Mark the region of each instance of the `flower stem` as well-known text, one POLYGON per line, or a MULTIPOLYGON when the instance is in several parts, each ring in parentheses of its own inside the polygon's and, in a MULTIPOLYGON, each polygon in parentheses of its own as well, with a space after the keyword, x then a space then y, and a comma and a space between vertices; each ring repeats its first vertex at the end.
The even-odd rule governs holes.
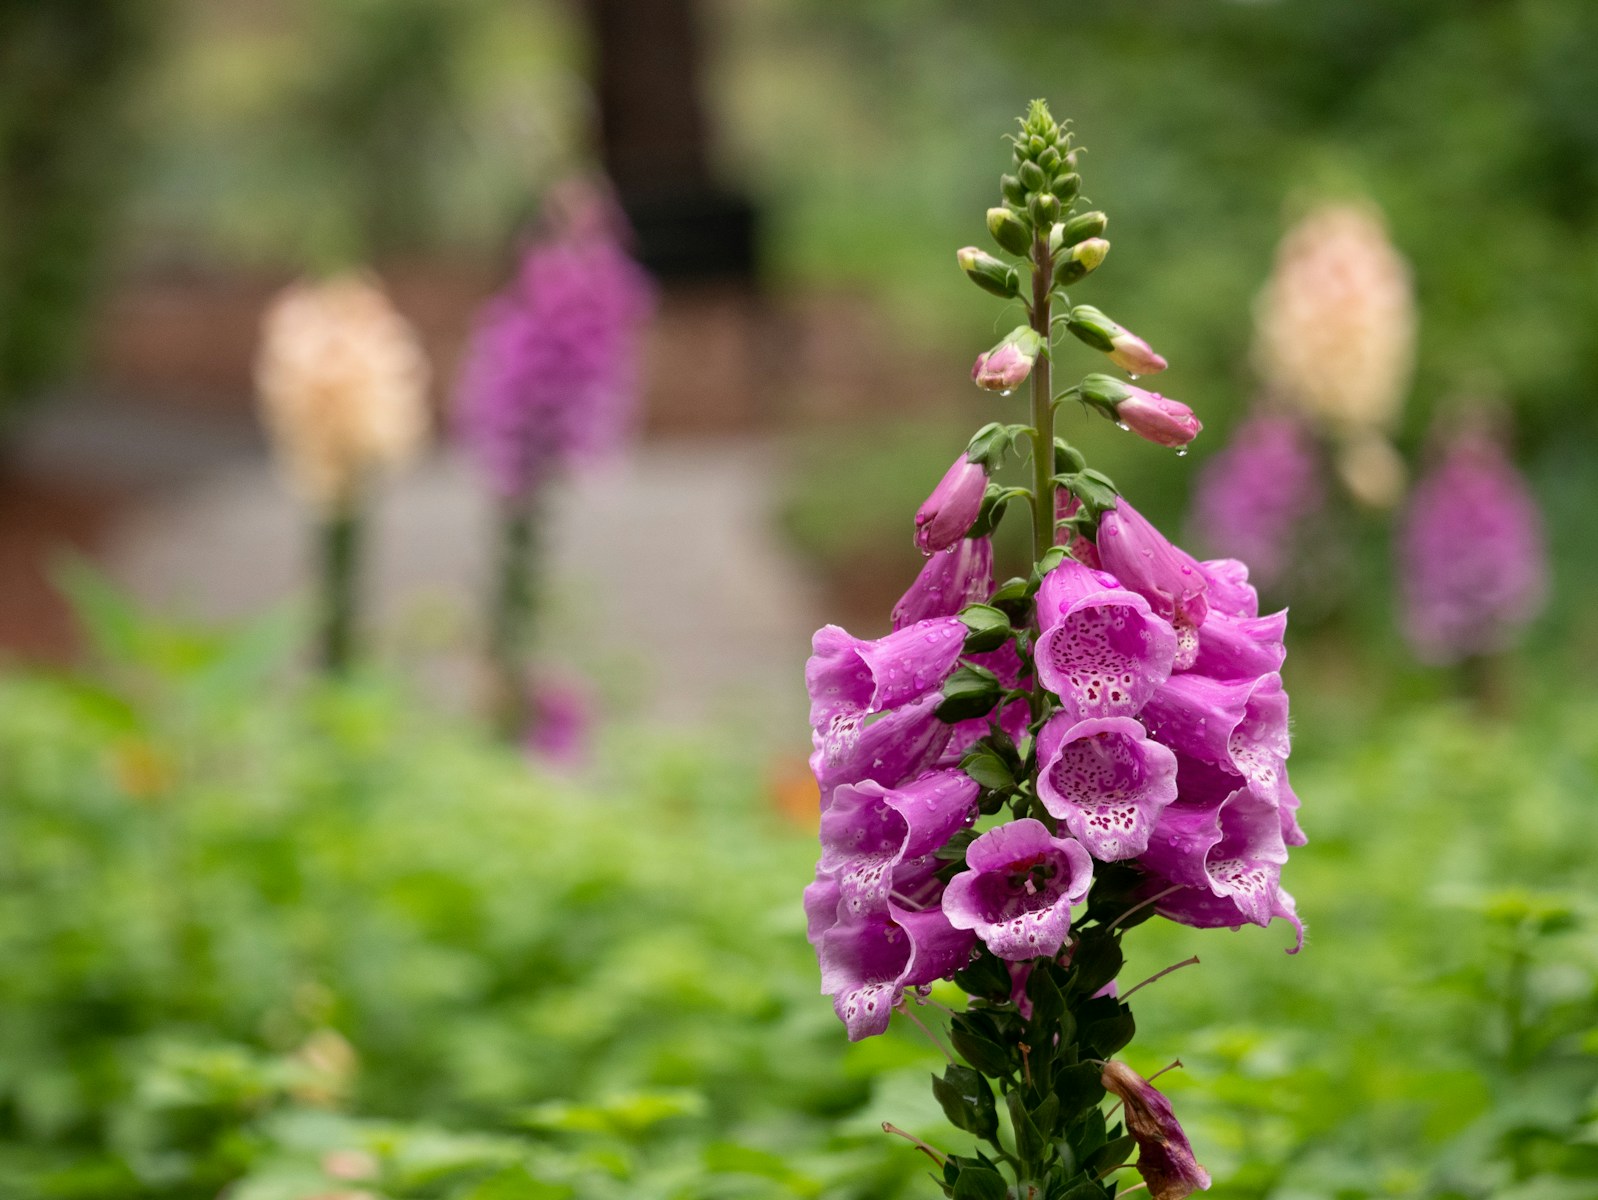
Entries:
POLYGON ((533 611, 533 562, 535 551, 535 504, 531 494, 506 500, 500 516, 500 563, 490 627, 488 651, 493 679, 493 704, 495 724, 503 738, 514 741, 524 733, 527 713, 525 660, 533 611))
POLYGON ((324 520, 321 530, 321 547, 322 559, 321 664, 327 675, 341 675, 347 670, 353 654, 355 610, 355 583, 360 545, 359 521, 353 505, 340 506, 324 520))
POLYGON ((1033 240, 1033 299, 1030 307, 1031 325, 1044 341, 1044 352, 1039 355, 1032 372, 1033 508, 1034 560, 1041 560, 1053 544, 1055 515, 1054 460, 1054 411, 1052 402, 1050 346, 1051 322, 1052 257, 1045 230, 1033 240))

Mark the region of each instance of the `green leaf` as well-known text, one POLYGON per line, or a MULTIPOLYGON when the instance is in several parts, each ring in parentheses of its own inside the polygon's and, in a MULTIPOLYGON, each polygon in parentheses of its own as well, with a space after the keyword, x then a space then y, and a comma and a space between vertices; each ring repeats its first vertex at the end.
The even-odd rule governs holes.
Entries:
POLYGON ((980 744, 964 756, 960 764, 960 769, 986 789, 999 790, 1011 787, 1015 784, 1015 768, 992 749, 980 744))
POLYGON ((1131 1135, 1124 1135, 1106 1143, 1093 1152, 1086 1162, 1086 1168, 1091 1174, 1102 1175, 1111 1169, 1122 1165, 1129 1157, 1135 1148, 1135 1141, 1131 1135))
POLYGON ((1124 962, 1124 955, 1117 939, 1112 934, 1086 937, 1072 960, 1069 988, 1076 995, 1093 995, 1115 979, 1124 962))
POLYGON ((1060 1100, 1062 1113, 1066 1122, 1074 1121, 1080 1114, 1096 1107, 1106 1094, 1101 1082, 1102 1068, 1092 1063, 1081 1063, 1062 1068, 1056 1076, 1054 1094, 1060 1100))
POLYGON ((951 723, 984 716, 996 706, 1003 694, 1003 686, 992 671, 966 663, 953 673, 945 683, 942 692, 944 699, 935 711, 940 720, 951 723))
POLYGON ((1007 1104, 1018 1155, 1024 1163, 1036 1163, 1041 1161, 1046 1148, 1046 1142, 1029 1113, 1022 1091, 1018 1089, 1007 1094, 1007 1104))
POLYGON ((983 1168, 966 1168, 961 1170, 954 1184, 953 1193, 954 1200, 1005 1200, 1007 1189, 1004 1179, 997 1171, 983 1168))
POLYGON ((974 1068, 989 1077, 1002 1078, 1011 1075, 1014 1069, 1011 1057, 1007 1051, 997 1043, 970 1030, 961 1028, 958 1017, 951 1027, 950 1038, 955 1050, 974 1068))
POLYGON ((982 653, 998 649, 1011 637, 1013 631, 1009 617, 998 608, 985 604, 972 604, 961 610, 957 617, 969 630, 963 646, 963 653, 970 654, 982 653))
POLYGON ((1082 1040, 1099 1058, 1108 1058, 1131 1041, 1135 1033, 1135 1020, 1130 1010, 1125 1008, 1117 1015, 1093 1022, 1082 1029, 1082 1040))
POLYGON ((995 1103, 988 1082, 978 1071, 952 1063, 945 1071, 943 1077, 932 1076, 933 1092, 951 1123, 963 1130, 985 1139, 997 1132, 997 1117, 995 1103))

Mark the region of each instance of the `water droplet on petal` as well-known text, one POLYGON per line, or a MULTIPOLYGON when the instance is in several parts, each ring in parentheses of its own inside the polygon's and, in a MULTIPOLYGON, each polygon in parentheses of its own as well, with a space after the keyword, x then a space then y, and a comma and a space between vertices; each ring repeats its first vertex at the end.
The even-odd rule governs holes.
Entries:
POLYGON ((1123 431, 1130 431, 1130 427, 1126 422, 1118 421, 1116 423, 1117 428, 1123 431))

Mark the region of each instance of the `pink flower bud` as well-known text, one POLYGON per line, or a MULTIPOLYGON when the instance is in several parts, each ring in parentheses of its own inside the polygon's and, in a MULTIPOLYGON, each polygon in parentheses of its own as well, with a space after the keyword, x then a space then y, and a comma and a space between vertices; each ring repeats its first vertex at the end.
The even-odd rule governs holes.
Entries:
POLYGON ((1008 394, 1028 378, 1041 348, 1043 339, 1029 327, 1021 327, 992 349, 977 357, 972 372, 972 378, 979 388, 1008 394))
POLYGON ((1111 348, 1107 353, 1110 360, 1133 376, 1151 374, 1165 370, 1168 365, 1167 360, 1153 350, 1145 340, 1120 327, 1110 336, 1111 348))
POLYGON ((1131 395, 1116 407, 1116 419, 1144 439, 1167 447, 1182 447, 1192 441, 1202 429, 1202 424, 1186 404, 1137 388, 1130 388, 1131 395))
POLYGON ((1113 1061, 1105 1063, 1101 1084, 1123 1101, 1126 1127, 1140 1149, 1137 1168, 1148 1187, 1151 1200, 1184 1200, 1194 1192, 1208 1189, 1212 1183, 1208 1172, 1197 1163, 1190 1144, 1167 1099, 1145 1079, 1123 1063, 1113 1061))
POLYGON ((916 514, 914 543, 927 555, 949 548, 969 530, 980 512, 987 485, 987 475, 982 467, 970 461, 962 454, 949 469, 916 514))

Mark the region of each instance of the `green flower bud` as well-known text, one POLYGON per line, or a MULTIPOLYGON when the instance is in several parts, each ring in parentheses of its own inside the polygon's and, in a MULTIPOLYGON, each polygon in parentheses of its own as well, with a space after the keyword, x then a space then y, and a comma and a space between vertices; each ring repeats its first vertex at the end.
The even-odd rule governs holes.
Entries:
POLYGON ((1044 191, 1048 184, 1048 177, 1039 165, 1031 161, 1023 161, 1018 168, 1018 174, 1020 181, 1028 192, 1035 193, 1044 191))
POLYGON ((1007 207, 994 207, 987 210, 986 219, 987 227, 995 242, 1003 249, 1018 255, 1026 255, 1031 251, 1033 240, 1032 232, 1024 221, 1007 207))
POLYGON ((1124 382, 1106 374, 1095 373, 1085 377, 1073 390, 1079 397, 1112 417, 1117 407, 1133 395, 1134 389, 1124 382))
POLYGON ((1048 143, 1040 134, 1032 134, 1028 140, 1027 148, 1030 155, 1036 158, 1048 147, 1048 143))
POLYGON ((1107 216, 1098 210, 1077 215, 1064 222, 1061 233, 1062 245, 1072 246, 1089 238, 1100 237, 1105 233, 1107 226, 1107 216))
POLYGON ((993 294, 1008 299, 1017 296, 1020 290, 1019 274, 1000 260, 974 247, 967 247, 957 251, 957 261, 964 272, 979 286, 993 294))
POLYGON ((1017 176, 1007 174, 1002 176, 1000 181, 1001 193, 1004 199, 1010 203, 1019 206, 1025 205, 1026 199, 1026 191, 1017 176))
POLYGON ((1032 197, 1028 203, 1028 211, 1036 225, 1041 228, 1051 227, 1059 218, 1061 210, 1060 200, 1046 191, 1032 197))
POLYGON ((1062 204, 1069 204, 1074 200, 1080 191, 1081 179, 1079 175, 1074 172, 1058 177, 1054 182, 1052 190, 1059 198, 1062 204))
POLYGON ((1053 173, 1058 169, 1061 161, 1060 153, 1053 145, 1044 149, 1037 159, 1040 165, 1046 172, 1053 173))
POLYGON ((1103 238, 1090 238, 1074 246, 1055 263, 1054 279, 1057 286, 1066 287, 1075 283, 1097 268, 1108 254, 1110 243, 1103 238))

